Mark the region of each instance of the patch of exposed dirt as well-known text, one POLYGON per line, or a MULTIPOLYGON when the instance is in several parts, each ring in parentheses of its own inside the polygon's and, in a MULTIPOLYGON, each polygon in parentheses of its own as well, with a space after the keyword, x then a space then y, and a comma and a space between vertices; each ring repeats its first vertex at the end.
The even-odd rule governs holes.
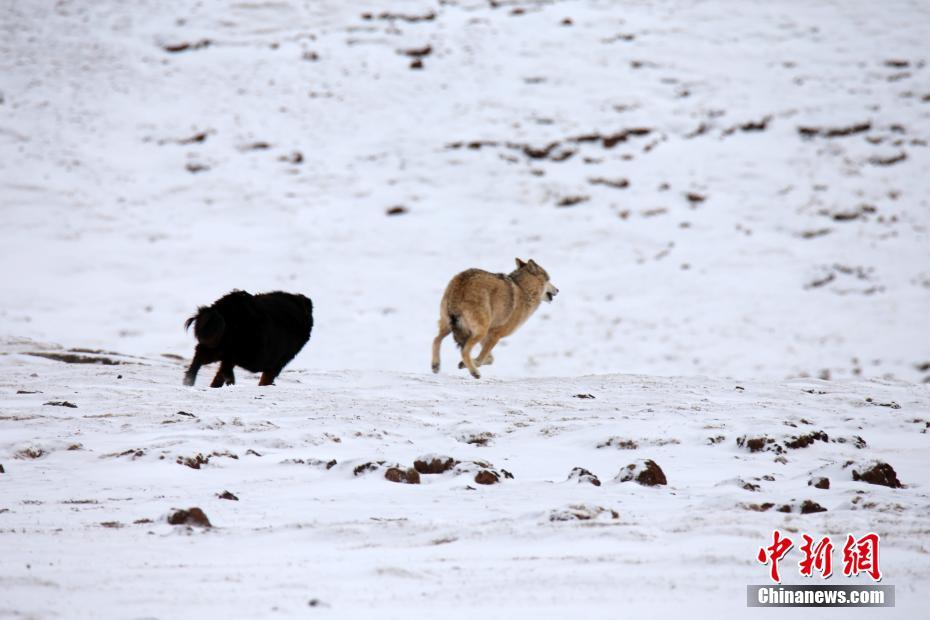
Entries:
POLYGON ((569 481, 574 480, 580 483, 587 483, 596 486, 601 486, 601 482, 597 476, 588 470, 580 467, 575 467, 570 472, 567 479, 569 481))
POLYGON ((458 462, 454 458, 446 456, 429 455, 420 457, 414 461, 414 468, 419 474, 430 475, 441 474, 454 468, 458 462))
POLYGON ((54 406, 70 408, 78 408, 76 404, 72 403, 69 401, 50 401, 43 403, 43 405, 50 406, 54 406))
POLYGON ((571 505, 564 509, 550 511, 549 520, 553 522, 581 520, 579 521, 584 521, 596 519, 602 516, 608 516, 612 519, 619 519, 619 513, 615 510, 598 506, 589 506, 582 504, 571 505))
POLYGON ((174 525, 183 525, 207 528, 213 527, 208 518, 202 509, 198 507, 192 507, 186 510, 176 510, 170 513, 167 518, 168 523, 174 525))
POLYGON ((657 463, 650 459, 647 459, 639 463, 628 465, 619 472, 615 479, 622 482, 634 481, 644 486, 654 486, 667 485, 667 480, 664 473, 657 463))
POLYGON ((871 484, 885 486, 892 488, 903 488, 904 485, 900 482, 895 471, 891 465, 883 462, 878 462, 865 469, 852 471, 852 477, 854 481, 862 481, 871 484))
POLYGON ((386 470, 384 477, 391 482, 411 484, 420 484, 420 476, 416 469, 412 468, 403 469, 398 467, 392 467, 386 470))

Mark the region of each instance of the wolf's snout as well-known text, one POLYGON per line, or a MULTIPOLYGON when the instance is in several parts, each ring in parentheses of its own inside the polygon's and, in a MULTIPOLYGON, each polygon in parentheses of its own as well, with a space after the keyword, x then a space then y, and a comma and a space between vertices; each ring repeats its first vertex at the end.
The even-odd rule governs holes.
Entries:
POLYGON ((559 293, 559 289, 554 286, 548 283, 545 293, 545 298, 547 302, 551 302, 558 293, 559 293))

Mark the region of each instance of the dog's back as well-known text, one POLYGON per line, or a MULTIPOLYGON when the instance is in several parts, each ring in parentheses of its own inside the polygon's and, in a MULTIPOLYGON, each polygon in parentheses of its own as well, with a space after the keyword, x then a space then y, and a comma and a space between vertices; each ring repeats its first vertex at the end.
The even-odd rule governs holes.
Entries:
POLYGON ((252 372, 263 372, 263 382, 270 382, 296 355, 308 341, 313 325, 311 300, 305 296, 278 291, 255 295, 242 291, 233 291, 207 307, 200 307, 197 313, 184 324, 188 327, 194 325, 194 332, 199 344, 185 382, 192 384, 200 365, 218 361, 222 361, 221 370, 226 384, 234 382, 232 366, 240 366, 252 372))

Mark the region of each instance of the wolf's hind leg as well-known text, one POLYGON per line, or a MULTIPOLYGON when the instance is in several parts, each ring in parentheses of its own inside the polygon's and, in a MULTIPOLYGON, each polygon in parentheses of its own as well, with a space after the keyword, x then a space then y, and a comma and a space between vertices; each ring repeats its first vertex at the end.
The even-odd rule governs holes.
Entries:
POLYGON ((439 326, 439 333, 434 339, 432 347, 432 369, 433 373, 438 373, 440 369, 440 352, 442 340, 451 333, 452 330, 447 321, 441 319, 439 326))
POLYGON ((480 379, 480 374, 471 356, 471 349, 482 340, 482 336, 478 336, 472 335, 466 342, 461 351, 462 357, 462 362, 474 378, 480 379))
POLYGON ((491 332, 484 340, 481 352, 476 359, 476 364, 479 366, 492 364, 494 360, 493 356, 491 353, 492 350, 501 339, 501 335, 491 332))

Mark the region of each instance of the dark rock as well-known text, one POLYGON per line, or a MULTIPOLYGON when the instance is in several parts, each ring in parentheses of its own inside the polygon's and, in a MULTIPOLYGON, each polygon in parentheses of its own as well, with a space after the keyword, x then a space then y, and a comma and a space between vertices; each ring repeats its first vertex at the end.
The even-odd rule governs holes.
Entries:
POLYGON ((356 466, 353 471, 353 475, 357 476, 373 471, 377 470, 384 462, 380 461, 376 463, 374 462, 369 462, 356 466))
POLYGON ((580 394, 575 394, 574 397, 580 399, 596 399, 594 398, 596 397, 591 394, 587 393, 578 393, 580 394))
POLYGON ((224 491, 216 496, 221 499, 236 501, 239 501, 239 498, 235 495, 227 490, 224 491))
POLYGON ((49 401, 42 404, 52 406, 57 406, 71 408, 76 408, 78 406, 68 401, 49 401))
POLYGON ((824 477, 817 477, 809 480, 808 485, 820 489, 830 489, 830 482, 828 478, 824 477))
POLYGON ((498 473, 492 470, 483 469, 477 473, 474 480, 477 484, 488 485, 496 484, 500 481, 500 477, 498 473))
POLYGON ((667 485, 667 480, 665 475, 661 468, 655 462, 650 459, 646 459, 639 464, 631 464, 622 469, 616 478, 621 482, 634 481, 644 486, 652 486, 667 485))
POLYGON ((570 472, 567 480, 575 480, 579 483, 588 483, 597 486, 601 486, 601 482, 597 476, 588 470, 580 467, 575 467, 570 472))
POLYGON ((810 500, 804 500, 800 506, 800 510, 801 514, 807 514, 827 511, 827 509, 817 503, 810 500))
POLYGON ((792 507, 788 503, 777 508, 777 511, 785 513, 792 513, 792 507))
POLYGON ((411 61, 409 68, 415 70, 419 70, 423 69, 424 65, 421 59, 420 58, 416 58, 411 61))
POLYGON ((184 525, 208 528, 212 527, 211 523, 203 511, 198 507, 193 507, 186 510, 176 510, 169 514, 167 519, 169 524, 176 525, 184 525))
POLYGON ((392 467, 387 469, 384 477, 391 482, 411 484, 420 484, 420 475, 415 469, 409 468, 405 470, 397 467, 392 467))
POLYGON ((854 481, 862 481, 871 484, 880 485, 895 488, 904 488, 898 479, 895 471, 891 465, 882 462, 878 462, 868 469, 861 472, 853 470, 852 475, 854 481))
POLYGON ((414 468, 418 473, 426 475, 441 474, 453 468, 457 463, 452 457, 444 456, 438 456, 430 455, 421 457, 414 461, 414 468))
POLYGON ((828 442, 828 435, 822 431, 817 431, 796 437, 789 441, 785 442, 785 446, 792 449, 798 449, 806 447, 818 440, 825 442, 828 442))
POLYGON ((386 214, 392 216, 397 215, 401 215, 409 212, 409 209, 407 207, 400 205, 395 206, 391 207, 386 210, 386 214))
POLYGON ((0 474, 4 474, 5 472, 5 470, 2 464, 0 464, 0 474))
POLYGON ((774 504, 770 502, 766 502, 761 504, 745 504, 743 505, 746 509, 758 512, 763 512, 767 511, 772 508, 774 504))

